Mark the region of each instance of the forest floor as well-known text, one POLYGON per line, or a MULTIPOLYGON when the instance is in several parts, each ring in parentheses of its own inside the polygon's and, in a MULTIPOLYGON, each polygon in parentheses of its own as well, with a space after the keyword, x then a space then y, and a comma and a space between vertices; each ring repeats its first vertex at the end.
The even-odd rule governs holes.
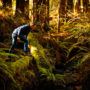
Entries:
POLYGON ((23 42, 20 41, 17 45, 17 49, 14 50, 14 53, 8 53, 11 43, 11 33, 13 29, 21 24, 22 24, 22 22, 18 23, 18 19, 22 19, 24 25, 24 19, 18 18, 15 22, 14 18, 9 17, 7 18, 3 16, 0 17, 0 22, 2 22, 2 24, 0 26, 1 31, 0 32, 0 80, 0 90, 47 90, 45 89, 50 90, 48 89, 55 90, 90 90, 90 85, 89 87, 90 79, 90 15, 79 15, 81 16, 71 18, 68 22, 61 27, 63 30, 59 33, 55 33, 55 30, 49 31, 49 33, 46 33, 44 34, 40 32, 36 33, 31 33, 28 35, 28 39, 30 43, 31 47, 31 54, 32 52, 33 56, 24 56, 23 47, 23 42))

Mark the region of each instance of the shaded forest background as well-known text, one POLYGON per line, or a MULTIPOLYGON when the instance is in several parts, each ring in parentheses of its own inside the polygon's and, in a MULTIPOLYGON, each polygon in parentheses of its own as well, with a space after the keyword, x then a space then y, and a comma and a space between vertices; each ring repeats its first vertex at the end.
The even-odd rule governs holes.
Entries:
POLYGON ((47 90, 79 90, 90 90, 90 84, 89 86, 90 80, 90 0, 0 0, 0 90, 47 90), (9 50, 11 45, 11 37, 12 31, 16 28, 21 25, 30 23, 31 22, 37 25, 36 32, 33 32, 29 33, 28 37, 29 43, 31 47, 29 51, 33 54, 33 57, 28 56, 24 56, 23 47, 23 43, 22 41, 18 41, 16 48, 12 54, 8 53, 9 50))

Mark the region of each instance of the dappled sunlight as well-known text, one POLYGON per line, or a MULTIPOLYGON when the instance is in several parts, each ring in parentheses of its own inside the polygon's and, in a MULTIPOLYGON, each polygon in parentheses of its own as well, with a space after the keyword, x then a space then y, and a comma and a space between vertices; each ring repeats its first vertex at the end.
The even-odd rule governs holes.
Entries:
POLYGON ((0 10, 0 16, 4 17, 2 18, 7 18, 8 16, 8 12, 5 12, 5 10, 0 10))
POLYGON ((32 53, 34 57, 37 57, 36 53, 37 49, 37 47, 31 45, 30 49, 31 55, 32 53))
POLYGON ((9 18, 7 17, 12 16, 12 11, 10 7, 5 8, 7 9, 0 9, 0 16, 2 16, 4 18, 9 18))
POLYGON ((90 68, 89 70, 90 64, 90 11, 90 0, 0 0, 0 90, 54 90, 79 90, 83 89, 84 90, 88 89, 89 76, 90 68), (12 39, 16 39, 17 43, 14 43, 15 47, 13 51, 10 47, 12 43, 12 39), (18 38, 22 38, 19 42, 18 38), (32 29, 36 26, 35 30, 32 29), (14 29, 16 32, 13 33, 14 29), (32 25, 29 24, 32 23, 32 25))
POLYGON ((4 14, 3 13, 3 10, 0 10, 0 15, 4 14))

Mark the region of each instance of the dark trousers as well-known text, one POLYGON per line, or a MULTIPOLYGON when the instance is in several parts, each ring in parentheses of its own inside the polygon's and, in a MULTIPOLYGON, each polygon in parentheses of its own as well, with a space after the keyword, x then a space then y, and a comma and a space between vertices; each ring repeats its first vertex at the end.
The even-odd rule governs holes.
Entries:
MULTIPOLYGON (((28 50, 28 42, 27 38, 23 35, 19 35, 18 37, 23 41, 24 41, 24 50, 27 54, 28 50)), ((13 52, 14 49, 16 45, 17 40, 17 35, 13 33, 12 36, 12 45, 9 52, 13 52)))

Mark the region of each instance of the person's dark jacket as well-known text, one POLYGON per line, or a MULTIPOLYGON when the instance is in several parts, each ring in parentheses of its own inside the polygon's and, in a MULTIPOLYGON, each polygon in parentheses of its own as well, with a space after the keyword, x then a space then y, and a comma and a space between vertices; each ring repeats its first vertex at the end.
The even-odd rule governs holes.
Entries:
POLYGON ((27 36, 30 31, 31 30, 30 25, 23 25, 19 27, 14 30, 12 34, 16 34, 17 36, 22 35, 23 35, 27 36))

